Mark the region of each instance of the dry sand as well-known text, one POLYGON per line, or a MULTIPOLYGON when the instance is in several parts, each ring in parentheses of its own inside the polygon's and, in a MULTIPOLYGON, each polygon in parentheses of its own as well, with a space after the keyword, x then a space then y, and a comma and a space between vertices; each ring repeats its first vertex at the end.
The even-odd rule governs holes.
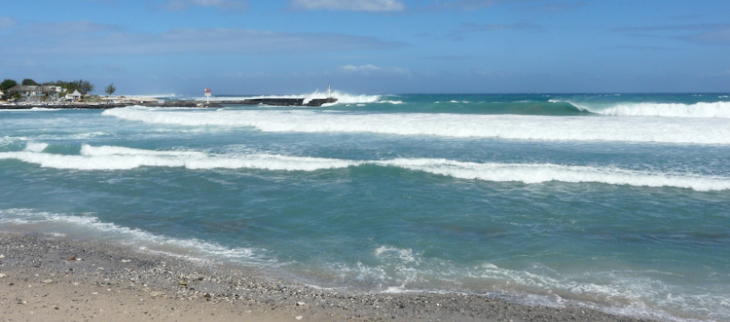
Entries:
POLYGON ((169 256, 148 254, 117 246, 52 238, 47 236, 0 233, 0 321, 321 321, 643 321, 636 319, 611 315, 578 307, 552 308, 521 305, 476 295, 444 294, 367 294, 341 293, 313 288, 290 281, 277 281, 264 272, 195 262, 169 256))

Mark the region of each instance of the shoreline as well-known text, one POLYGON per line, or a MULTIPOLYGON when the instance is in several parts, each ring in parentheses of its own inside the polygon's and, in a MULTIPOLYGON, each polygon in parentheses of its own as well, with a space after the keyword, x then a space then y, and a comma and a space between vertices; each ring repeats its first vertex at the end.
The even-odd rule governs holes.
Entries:
POLYGON ((419 293, 390 294, 384 293, 355 293, 320 289, 292 281, 277 280, 260 269, 252 269, 197 262, 167 255, 144 253, 128 247, 85 241, 78 241, 46 235, 0 232, 0 315, 3 321, 45 321, 85 320, 96 317, 106 320, 123 321, 153 320, 160 321, 188 321, 214 318, 223 321, 244 319, 254 321, 387 321, 651 321, 629 317, 612 315, 588 308, 567 306, 562 308, 523 305, 478 295, 419 293))
MULTIPOLYGON (((137 106, 156 107, 170 107, 187 108, 191 107, 208 108, 218 108, 223 107, 223 104, 217 102, 207 103, 203 101, 176 101, 172 102, 166 102, 161 104, 157 102, 116 103, 106 104, 87 104, 83 103, 51 105, 0 105, 0 110, 30 110, 35 108, 54 109, 83 109, 100 110, 120 108, 137 105, 137 106)), ((232 103, 224 103, 227 104, 234 104, 232 103)))
POLYGON ((187 108, 191 107, 206 108, 219 108, 225 105, 257 105, 272 106, 295 107, 320 107, 325 104, 337 103, 337 99, 333 98, 320 99, 316 98, 305 102, 305 98, 257 98, 255 99, 233 100, 219 100, 211 102, 196 100, 181 100, 160 102, 156 100, 152 100, 148 99, 134 102, 116 103, 81 103, 59 104, 23 104, 19 105, 15 104, 0 105, 0 110, 27 110, 35 108, 62 109, 109 109, 126 107, 136 105, 150 107, 168 107, 187 108))

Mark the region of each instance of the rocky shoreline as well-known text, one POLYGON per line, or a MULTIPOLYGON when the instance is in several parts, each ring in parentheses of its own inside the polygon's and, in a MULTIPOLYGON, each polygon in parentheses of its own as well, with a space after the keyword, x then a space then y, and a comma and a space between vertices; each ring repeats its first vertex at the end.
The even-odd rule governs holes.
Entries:
POLYGON ((262 98, 260 99, 232 100, 211 102, 186 100, 158 102, 159 101, 141 101, 133 103, 116 103, 102 104, 80 103, 53 105, 38 104, 20 105, 0 105, 0 110, 26 110, 36 108, 63 109, 89 109, 100 110, 127 107, 133 105, 152 107, 183 108, 220 108, 226 105, 256 105, 275 106, 298 107, 319 107, 325 104, 337 103, 337 99, 332 98, 322 99, 312 99, 306 103, 304 98, 299 99, 285 98, 262 98))
POLYGON ((279 281, 259 270, 227 267, 164 255, 142 253, 128 248, 95 242, 74 241, 42 235, 0 233, 0 316, 2 321, 37 320, 85 320, 97 317, 119 321, 137 321, 141 318, 168 321, 191 321, 216 315, 215 320, 235 320, 245 316, 252 321, 342 321, 346 320, 361 321, 646 321, 632 318, 612 315, 580 307, 556 308, 520 305, 478 295, 417 293, 397 294, 359 294, 319 289, 289 281, 279 281))
MULTIPOLYGON (((209 103, 197 101, 175 101, 173 102, 167 102, 163 103, 153 102, 122 103, 106 104, 88 104, 80 103, 57 105, 0 105, 0 110, 27 110, 35 108, 60 109, 84 109, 101 110, 126 107, 134 105, 152 107, 172 107, 187 108, 191 107, 210 108, 219 108, 224 106, 218 103, 209 103)), ((225 103, 229 105, 234 103, 225 103)))

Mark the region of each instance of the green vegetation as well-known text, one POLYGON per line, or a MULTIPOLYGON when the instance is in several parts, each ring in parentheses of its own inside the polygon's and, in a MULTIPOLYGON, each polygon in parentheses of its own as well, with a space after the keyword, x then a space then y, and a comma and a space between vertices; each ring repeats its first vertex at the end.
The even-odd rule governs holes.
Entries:
POLYGON ((116 86, 115 88, 114 83, 113 83, 106 87, 105 92, 107 95, 108 96, 112 95, 116 90, 116 86))
MULTIPOLYGON (((86 80, 80 79, 79 80, 69 81, 69 82, 60 80, 53 82, 46 82, 41 84, 45 86, 60 86, 63 90, 59 94, 60 97, 64 97, 65 95, 70 94, 77 90, 83 95, 89 94, 95 89, 95 85, 86 80)), ((5 79, 0 85, 0 90, 4 93, 0 100, 22 99, 22 95, 18 93, 8 94, 7 90, 19 84, 15 80, 9 79, 5 79)), ((29 78, 26 78, 20 83, 24 86, 27 86, 42 85, 29 78)), ((111 95, 117 90, 113 83, 106 87, 105 92, 109 95, 111 95)), ((41 101, 47 101, 51 100, 51 96, 46 93, 41 99, 41 101)), ((88 97, 86 101, 93 101, 95 97, 88 97)), ((97 94, 96 96, 96 100, 100 100, 97 94)))
POLYGON ((10 79, 6 79, 1 83, 0 84, 0 91, 6 92, 5 91, 8 89, 13 87, 17 85, 17 82, 14 80, 10 79))
POLYGON ((2 97, 0 97, 0 100, 2 100, 6 101, 14 97, 12 96, 7 92, 8 89, 13 87, 17 85, 17 82, 13 80, 9 79, 5 79, 1 84, 0 82, 0 89, 3 93, 2 97))

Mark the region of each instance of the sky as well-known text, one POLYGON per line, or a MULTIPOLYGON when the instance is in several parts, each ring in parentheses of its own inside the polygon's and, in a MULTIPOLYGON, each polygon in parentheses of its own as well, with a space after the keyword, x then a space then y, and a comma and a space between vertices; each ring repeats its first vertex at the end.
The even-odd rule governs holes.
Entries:
POLYGON ((109 83, 114 83, 118 94, 175 95, 202 95, 204 88, 211 88, 214 95, 261 94, 302 94, 326 89, 329 83, 334 89, 352 94, 449 93, 533 93, 730 92, 730 1, 722 0, 354 0, 32 0, 4 1, 0 5, 0 79, 33 79, 38 82, 82 79, 91 81, 100 95, 109 83))

